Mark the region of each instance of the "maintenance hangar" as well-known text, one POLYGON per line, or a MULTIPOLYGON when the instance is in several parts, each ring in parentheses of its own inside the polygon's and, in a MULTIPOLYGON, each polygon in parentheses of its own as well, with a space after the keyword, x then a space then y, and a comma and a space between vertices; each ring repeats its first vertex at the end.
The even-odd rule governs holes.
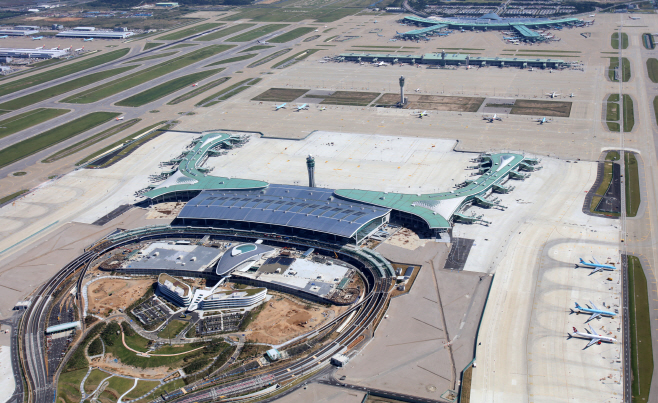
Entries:
POLYGON ((558 59, 528 58, 517 57, 513 58, 489 57, 472 57, 466 54, 452 54, 443 52, 441 53, 430 53, 423 55, 372 54, 370 53, 344 53, 337 56, 342 60, 360 62, 380 62, 401 63, 422 64, 448 66, 464 66, 468 65, 484 67, 485 66, 514 67, 527 68, 525 67, 548 68, 556 69, 564 67, 568 64, 564 60, 558 59))
POLYGON ((74 30, 72 31, 64 31, 57 34, 56 37, 77 38, 110 39, 125 39, 135 34, 134 32, 128 31, 94 31, 74 30))
POLYGON ((15 26, 17 27, 10 28, 0 29, 0 35, 17 36, 26 36, 33 35, 39 33, 39 27, 33 26, 15 26))
POLYGON ((329 241, 335 243, 358 244, 389 220, 391 209, 354 201, 349 201, 336 197, 331 189, 314 188, 286 185, 270 185, 264 189, 224 190, 205 190, 186 204, 172 224, 184 226, 205 226, 273 232, 280 235, 295 235, 329 241))
POLYGON ((30 49, 8 48, 0 48, 0 57, 23 58, 32 58, 45 59, 58 58, 63 57, 69 55, 68 49, 56 49, 52 50, 48 49, 30 49))

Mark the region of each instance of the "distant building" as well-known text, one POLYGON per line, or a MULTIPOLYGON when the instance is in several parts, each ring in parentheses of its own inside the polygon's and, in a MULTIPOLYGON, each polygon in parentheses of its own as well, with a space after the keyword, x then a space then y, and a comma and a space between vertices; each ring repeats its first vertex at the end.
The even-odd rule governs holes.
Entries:
POLYGON ((158 278, 158 290, 166 299, 179 306, 185 307, 191 304, 192 293, 190 287, 186 284, 165 273, 161 273, 158 278))
POLYGON ((331 359, 331 364, 338 367, 342 367, 346 365, 349 361, 349 357, 343 354, 335 354, 331 359))
POLYGON ((64 31, 57 34, 56 37, 80 38, 109 39, 125 39, 130 36, 134 35, 134 32, 128 31, 87 31, 78 28, 86 28, 84 27, 78 27, 73 30, 69 31, 64 31))
POLYGON ((169 8, 174 8, 179 7, 179 3, 175 2, 162 2, 160 3, 156 3, 157 8, 158 7, 169 8))
POLYGON ((96 30, 96 28, 94 27, 76 27, 71 30, 73 31, 78 31, 91 32, 96 30))
POLYGON ((0 29, 0 35, 17 36, 28 36, 33 35, 39 33, 39 27, 33 26, 15 26, 17 27, 6 29, 0 29))
POLYGON ((80 327, 80 323, 81 322, 77 321, 75 322, 63 323, 46 328, 46 334, 58 333, 59 332, 70 330, 80 327))
POLYGON ((51 29, 54 30, 62 30, 64 28, 63 25, 57 24, 52 24, 51 29))
POLYGON ((400 7, 386 7, 385 10, 387 12, 396 13, 400 13, 404 12, 404 9, 400 7))
POLYGON ((69 54, 68 49, 57 49, 53 50, 45 49, 29 49, 7 48, 0 48, 0 57, 8 58, 31 58, 46 59, 57 58, 65 56, 69 54))
POLYGON ((267 288, 256 288, 254 289, 250 289, 238 291, 222 291, 216 292, 202 299, 199 305, 199 309, 206 311, 228 309, 245 308, 250 307, 264 301, 267 295, 267 288))
POLYGON ((281 358, 281 354, 278 350, 273 348, 267 351, 266 352, 266 356, 272 361, 276 361, 280 359, 281 358))

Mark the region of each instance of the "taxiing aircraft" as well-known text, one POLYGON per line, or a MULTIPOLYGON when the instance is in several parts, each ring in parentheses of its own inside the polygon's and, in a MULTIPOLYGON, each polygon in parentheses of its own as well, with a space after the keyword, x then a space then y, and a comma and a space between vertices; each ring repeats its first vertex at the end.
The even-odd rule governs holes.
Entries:
POLYGON ((41 47, 34 48, 37 50, 41 50, 45 48, 45 46, 41 46, 41 47))
POLYGON ((119 116, 121 117, 117 117, 115 120, 117 121, 124 120, 124 116, 119 116))
POLYGON ((601 264, 598 260, 594 258, 594 262, 587 262, 580 258, 579 264, 575 264, 575 268, 581 267, 593 269, 590 275, 604 270, 613 271, 617 269, 615 266, 606 264, 601 264))
POLYGON ((550 92, 552 93, 547 93, 547 95, 551 98, 555 98, 559 96, 561 94, 554 92, 550 92))
POLYGON ((538 119, 538 123, 541 125, 545 123, 549 123, 550 121, 545 118, 547 117, 543 117, 540 119, 538 119))
POLYGON ((3 39, 8 38, 8 35, 2 35, 1 37, 0 35, 0 39, 3 39))
POLYGON ((82 42, 88 42, 93 41, 93 38, 87 38, 82 40, 84 41, 82 42))
POLYGON ((84 45, 82 48, 78 48, 73 51, 78 52, 85 50, 84 49, 84 45))
POLYGON ((414 91, 416 92, 420 92, 421 91, 420 88, 418 88, 414 91))
POLYGON ((418 118, 422 119, 424 117, 429 116, 427 112, 428 111, 422 111, 424 112, 419 112, 418 114, 418 118))
POLYGON ((42 40, 43 38, 43 36, 38 36, 40 37, 32 37, 32 40, 42 40))
POLYGON ((629 16, 629 19, 634 20, 638 20, 642 18, 640 17, 639 17, 629 16))
POLYGON ((306 110, 308 109, 308 105, 306 103, 299 106, 299 104, 296 108, 297 113, 298 112, 302 110, 306 110))
POLYGON ((572 98, 576 96, 574 95, 576 94, 572 93, 568 96, 572 98))
POLYGON ((489 117, 483 116, 483 120, 487 120, 490 123, 492 123, 497 120, 500 121, 502 121, 502 118, 498 117, 497 118, 497 114, 495 114, 491 117, 489 117))
POLYGON ((284 103, 280 105, 275 105, 275 111, 278 111, 280 109, 285 109, 287 104, 288 103, 284 103))
POLYGON ((326 110, 326 107, 322 107, 318 110, 322 111, 326 110))
POLYGON ((607 316, 612 317, 616 316, 616 312, 607 311, 598 309, 595 304, 590 301, 591 307, 587 305, 587 308, 582 308, 576 301, 575 306, 576 307, 571 309, 571 313, 581 314, 579 313, 588 314, 591 316, 584 322, 586 323, 593 319, 599 318, 603 316, 607 316))
POLYGON ((588 339, 590 340, 584 349, 585 349, 595 344, 599 345, 603 342, 612 343, 616 343, 617 341, 615 338, 607 336, 600 335, 589 325, 591 332, 586 330, 586 332, 580 332, 573 326, 573 333, 569 333, 569 338, 573 337, 578 338, 588 339))
POLYGON ((262 44, 268 44, 268 42, 266 41, 262 41, 262 42, 259 40, 257 40, 257 43, 262 44))

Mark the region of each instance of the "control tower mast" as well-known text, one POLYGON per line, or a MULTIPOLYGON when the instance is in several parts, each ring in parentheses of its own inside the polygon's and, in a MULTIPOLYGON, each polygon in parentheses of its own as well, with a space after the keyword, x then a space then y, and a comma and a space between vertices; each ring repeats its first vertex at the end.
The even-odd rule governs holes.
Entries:
POLYGON ((306 160, 306 163, 308 171, 309 183, 309 187, 316 187, 314 173, 315 164, 315 160, 313 156, 309 154, 306 160))

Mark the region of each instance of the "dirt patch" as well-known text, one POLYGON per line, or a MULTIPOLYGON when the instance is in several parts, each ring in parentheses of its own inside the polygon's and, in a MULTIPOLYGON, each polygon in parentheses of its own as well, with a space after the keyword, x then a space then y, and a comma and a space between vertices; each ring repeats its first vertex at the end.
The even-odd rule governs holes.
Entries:
POLYGON ((572 105, 572 102, 560 101, 525 100, 516 100, 510 114, 525 115, 548 116, 555 117, 569 117, 572 105))
POLYGON ((95 313, 102 315, 107 315, 110 310, 115 310, 126 307, 146 293, 153 284, 153 279, 140 279, 130 280, 115 278, 107 278, 96 281, 87 288, 87 296, 89 304, 89 311, 95 313))
MULTIPOLYGON (((469 97, 447 96, 431 95, 407 94, 408 104, 404 108, 413 109, 417 109, 443 111, 472 112, 477 112, 485 98, 481 97, 469 97)), ((400 99, 400 94, 386 93, 378 100, 378 104, 383 105, 395 105, 400 99)))
POLYGON ((148 209, 145 219, 172 219, 178 216, 180 212, 185 205, 185 203, 179 202, 168 202, 157 204, 148 209))
POLYGON ((339 105, 366 106, 376 99, 380 93, 372 92, 365 92, 343 91, 336 91, 331 95, 325 98, 320 104, 339 105))
POLYGON ((414 250, 420 247, 424 246, 427 241, 426 239, 421 239, 416 233, 409 229, 405 228, 402 228, 386 240, 385 244, 396 246, 411 250, 414 250))
POLYGON ((161 379, 163 378, 172 372, 170 368, 165 366, 161 367, 145 368, 138 368, 125 365, 118 360, 115 363, 115 357, 108 353, 102 358, 92 360, 92 365, 109 371, 117 374, 134 377, 137 377, 145 379, 161 379))
POLYGON ((255 321, 249 326, 247 338, 253 342, 266 343, 275 345, 280 344, 290 339, 313 330, 343 312, 348 307, 338 307, 324 308, 307 305, 301 302, 293 301, 280 295, 274 295, 255 321))
POLYGON ((268 90, 253 98, 252 101, 280 102, 291 102, 300 97, 310 90, 306 89, 298 89, 276 88, 270 88, 268 90))

